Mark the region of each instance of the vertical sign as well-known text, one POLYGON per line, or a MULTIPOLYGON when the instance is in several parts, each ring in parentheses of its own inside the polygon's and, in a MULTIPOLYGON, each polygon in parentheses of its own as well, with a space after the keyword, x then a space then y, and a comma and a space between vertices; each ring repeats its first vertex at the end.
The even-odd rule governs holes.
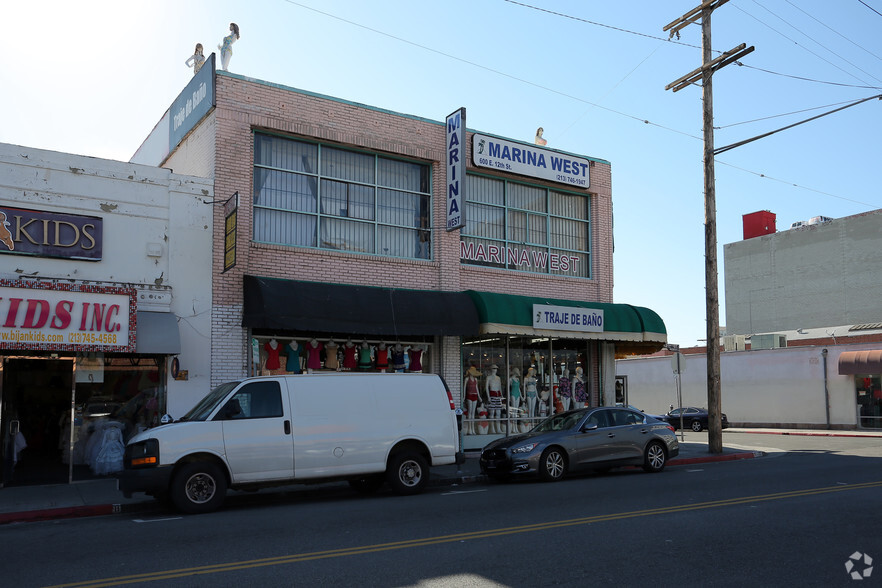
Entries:
POLYGON ((239 195, 237 190, 224 204, 225 222, 225 229, 224 266, 223 273, 235 266, 236 259, 237 221, 237 212, 239 195))
POLYGON ((465 198, 465 165, 466 108, 462 107, 446 117, 447 190, 447 211, 446 230, 451 231, 465 226, 465 218, 463 209, 465 198))

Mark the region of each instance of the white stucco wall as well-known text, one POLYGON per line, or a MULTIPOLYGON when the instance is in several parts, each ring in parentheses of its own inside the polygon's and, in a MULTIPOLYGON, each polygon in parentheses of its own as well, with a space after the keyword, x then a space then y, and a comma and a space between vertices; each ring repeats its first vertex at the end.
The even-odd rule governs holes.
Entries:
POLYGON ((103 221, 103 256, 98 262, 5 254, 0 259, 0 277, 15 280, 23 276, 48 279, 70 279, 78 282, 133 286, 138 289, 138 310, 174 312, 178 318, 182 352, 179 358, 181 369, 190 372, 188 381, 168 381, 168 409, 171 414, 179 416, 209 391, 210 375, 212 206, 204 202, 213 200, 213 183, 207 179, 176 174, 165 169, 5 144, 0 144, 0 206, 5 206, 101 217, 103 221), (148 254, 148 247, 159 248, 159 256, 148 254))
MULTIPOLYGON (((827 394, 829 401, 831 426, 852 427, 857 426, 857 407, 854 377, 838 375, 839 355, 844 352, 878 348, 878 344, 840 345, 823 347, 807 346, 765 350, 729 352, 721 353, 721 408, 732 424, 770 425, 794 425, 808 427, 825 427, 827 423, 823 349, 827 350, 827 394)), ((678 406, 676 385, 670 356, 616 360, 617 375, 628 376, 628 402, 647 412, 661 414, 667 412, 671 404, 678 406)), ((690 355, 686 354, 686 368, 681 377, 682 405, 707 407, 706 354, 690 355)))

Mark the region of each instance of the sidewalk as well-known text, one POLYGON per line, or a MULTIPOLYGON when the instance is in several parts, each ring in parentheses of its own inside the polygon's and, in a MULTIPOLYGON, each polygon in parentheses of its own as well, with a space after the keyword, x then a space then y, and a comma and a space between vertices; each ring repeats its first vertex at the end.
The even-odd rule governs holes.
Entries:
MULTIPOLYGON (((117 488, 117 482, 114 478, 66 484, 0 488, 0 524, 126 513, 153 512, 165 509, 149 496, 138 494, 127 500, 117 488)), ((669 461, 667 467, 755 458, 764 456, 763 452, 724 446, 721 454, 708 453, 707 443, 680 443, 680 455, 669 461)), ((484 482, 484 477, 480 472, 477 452, 467 452, 465 464, 432 468, 430 482, 431 486, 446 486, 484 482)), ((818 436, 864 437, 882 437, 882 432, 817 430, 730 428, 725 430, 726 434, 737 433, 818 436)), ((264 490, 260 493, 270 494, 296 491, 309 486, 297 485, 264 490)), ((237 495, 254 496, 254 493, 231 492, 227 496, 232 499, 237 495)))

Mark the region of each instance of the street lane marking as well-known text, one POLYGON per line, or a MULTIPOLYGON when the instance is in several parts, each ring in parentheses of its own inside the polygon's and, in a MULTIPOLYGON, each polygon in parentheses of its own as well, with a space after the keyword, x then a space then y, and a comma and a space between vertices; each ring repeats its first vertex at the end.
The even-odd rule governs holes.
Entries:
POLYGON ((444 492, 440 494, 443 495, 452 495, 463 494, 476 493, 487 492, 487 490, 485 489, 479 489, 479 490, 457 491, 444 492))
POLYGON ((133 522, 138 523, 148 523, 168 521, 175 520, 181 520, 184 518, 179 516, 180 517, 172 517, 152 519, 133 519, 133 522))
POLYGON ((154 572, 56 585, 49 588, 96 588, 213 574, 239 570, 374 553, 517 534, 549 530, 565 527, 714 508, 732 506, 848 491, 878 488, 882 487, 882 480, 843 486, 842 485, 726 499, 706 502, 600 515, 480 531, 469 532, 396 542, 330 550, 219 564, 154 572))

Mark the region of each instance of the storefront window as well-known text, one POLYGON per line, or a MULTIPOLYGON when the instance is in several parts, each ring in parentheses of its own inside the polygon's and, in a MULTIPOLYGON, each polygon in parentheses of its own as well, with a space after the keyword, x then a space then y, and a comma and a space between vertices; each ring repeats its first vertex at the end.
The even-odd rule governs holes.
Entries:
POLYGON ((878 375, 856 375, 855 379, 857 390, 857 400, 859 416, 859 425, 863 428, 873 428, 877 429, 882 428, 882 378, 878 375))
POLYGON ((390 372, 432 373, 432 346, 429 342, 415 341, 353 340, 347 337, 269 337, 255 334, 251 341, 251 376, 266 375, 291 375, 303 373, 319 373, 337 371, 355 371, 381 373, 390 372))
POLYGON ((543 419, 553 414, 589 404, 587 376, 587 342, 579 340, 556 340, 540 337, 488 337, 462 341, 462 364, 465 372, 462 387, 463 431, 466 449, 481 447, 490 441, 476 436, 482 435, 505 436, 528 431, 543 419), (494 397, 497 386, 501 386, 501 398, 494 397))
POLYGON ((258 242, 349 251, 378 255, 420 259, 431 259, 431 194, 430 169, 428 165, 386 158, 371 154, 312 144, 274 136, 255 134, 253 239, 258 242))
POLYGON ((462 230, 461 247, 461 258, 464 263, 542 273, 591 278, 590 261, 590 212, 588 195, 564 192, 530 185, 470 174, 467 178, 466 225, 462 230))
MULTIPOLYGON (((162 357, 109 357, 96 353, 78 357, 75 383, 72 456, 69 444, 62 444, 62 457, 65 464, 73 457, 73 480, 114 473, 122 468, 122 450, 125 442, 137 433, 157 425, 165 409, 165 393, 162 357)), ((65 430, 70 431, 69 420, 65 430)))

